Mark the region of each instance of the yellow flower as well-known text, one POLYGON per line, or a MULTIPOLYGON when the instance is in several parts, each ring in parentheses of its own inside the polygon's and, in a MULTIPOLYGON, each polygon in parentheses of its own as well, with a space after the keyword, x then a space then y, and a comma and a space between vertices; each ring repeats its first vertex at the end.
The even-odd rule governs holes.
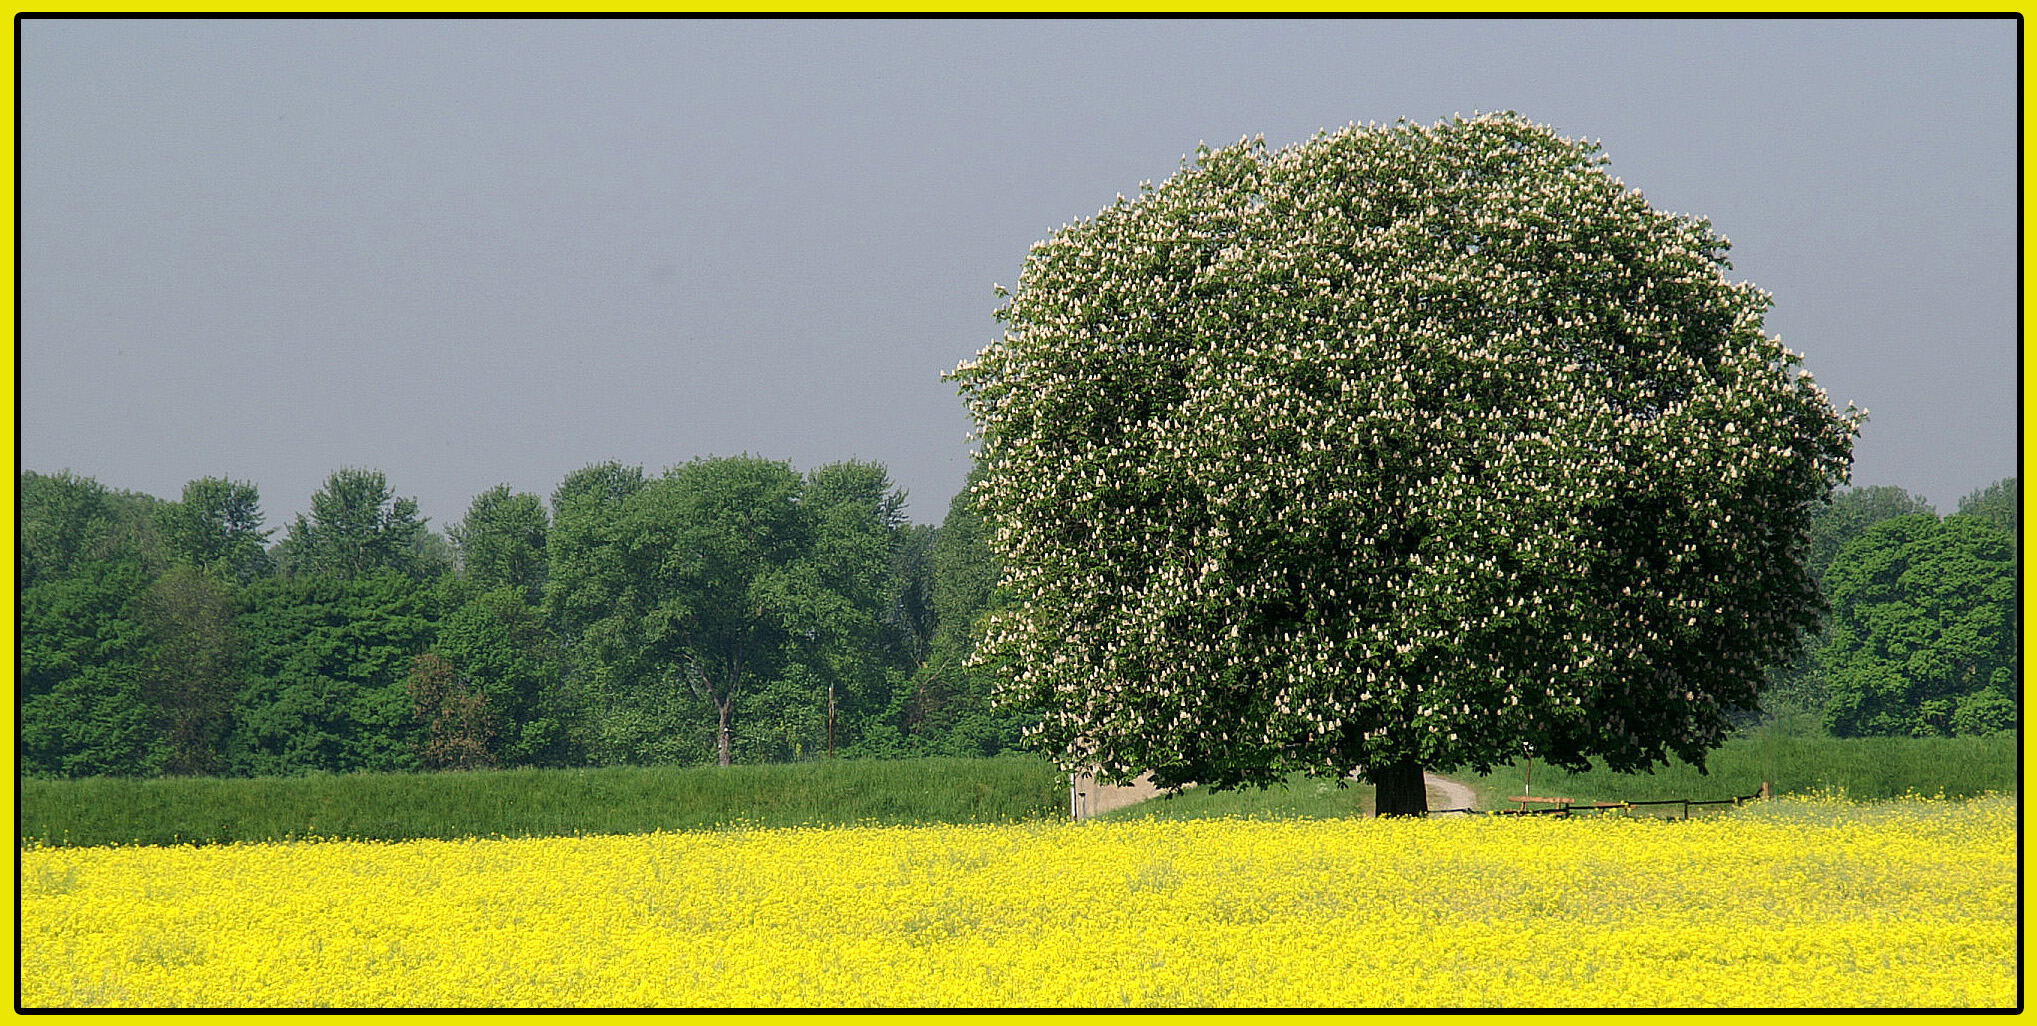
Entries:
POLYGON ((21 860, 21 998, 24 1006, 495 1007, 1182 1007, 2010 1007, 2017 993, 2014 800, 1902 801, 1864 806, 1818 797, 1769 802, 1703 820, 1499 818, 1312 821, 1217 820, 735 831, 538 839, 23 850, 21 860))

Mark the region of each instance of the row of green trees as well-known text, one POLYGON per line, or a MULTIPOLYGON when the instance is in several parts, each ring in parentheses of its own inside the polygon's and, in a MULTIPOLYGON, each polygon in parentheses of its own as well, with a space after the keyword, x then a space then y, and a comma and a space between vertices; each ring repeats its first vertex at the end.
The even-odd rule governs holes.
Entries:
POLYGON ((213 477, 190 482, 176 502, 108 488, 85 476, 25 472, 19 477, 19 746, 21 771, 34 775, 274 774, 502 765, 546 766, 799 760, 831 750, 844 755, 992 754, 1018 742, 1021 714, 990 709, 987 680, 963 666, 973 625, 991 604, 994 577, 980 519, 959 499, 940 528, 905 523, 902 497, 881 465, 849 460, 800 474, 784 463, 748 456, 695 460, 656 476, 610 461, 575 471, 546 500, 502 486, 484 492, 442 537, 375 470, 338 470, 278 539, 265 526, 255 485, 213 477))
MULTIPOLYGON (((191 482, 176 502, 107 488, 85 476, 26 472, 19 477, 20 753, 23 771, 39 775, 257 774, 492 765, 587 765, 800 760, 830 750, 849 755, 990 754, 1016 746, 1026 713, 992 708, 988 672, 964 664, 998 589, 984 525, 964 490, 939 528, 906 523, 883 466, 845 461, 799 475, 784 463, 744 457, 693 461, 657 477, 611 461, 570 474, 549 498, 494 487, 441 536, 373 470, 340 470, 273 542, 255 485, 212 477, 191 482)), ((2018 696, 2015 598, 2017 503, 2013 477, 1967 496, 1949 517, 1897 486, 1841 490, 1813 520, 1807 559, 1831 610, 1797 662, 1774 671, 1765 712, 1811 719, 1838 736, 1983 734, 2014 728, 2018 696)))
POLYGON ((1935 736, 1988 734, 2015 729, 2019 695, 2019 642, 2016 585, 2019 560, 2017 478, 2007 478, 1964 497, 1953 514, 1941 518, 1926 501, 1894 486, 1842 490, 1813 522, 1807 560, 1829 607, 1821 631, 1794 663, 1775 672, 1763 707, 1774 714, 1809 714, 1837 736, 1935 736))

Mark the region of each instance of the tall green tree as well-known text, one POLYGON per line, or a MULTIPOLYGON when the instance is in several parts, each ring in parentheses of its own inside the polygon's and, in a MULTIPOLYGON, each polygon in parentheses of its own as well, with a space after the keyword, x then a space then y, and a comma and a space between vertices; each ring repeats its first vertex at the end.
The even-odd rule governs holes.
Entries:
POLYGON ((1973 517, 1993 526, 2009 535, 2019 554, 2020 541, 2018 477, 2008 477, 1973 492, 1960 499, 1956 515, 1973 517))
POLYGON ((541 498, 531 493, 513 493, 505 483, 476 496, 463 520, 448 530, 451 540, 458 550, 461 569, 468 579, 486 591, 506 586, 520 589, 532 602, 541 598, 546 568, 545 544, 550 521, 541 498))
POLYGON ((521 587, 506 585, 476 595, 449 611, 438 625, 434 653, 484 695, 491 718, 490 756, 503 765, 570 766, 583 760, 581 726, 582 703, 568 683, 565 651, 538 607, 521 587))
POLYGON ((156 511, 162 502, 144 494, 108 489, 94 479, 64 471, 53 475, 24 470, 18 477, 17 512, 17 586, 23 588, 45 581, 84 574, 84 564, 93 562, 138 563, 153 575, 167 563, 164 546, 155 529, 156 511))
POLYGON ((1724 277, 1726 242, 1704 220, 1658 212, 1609 174, 1597 149, 1510 114, 1329 132, 1277 152, 1256 141, 1198 153, 1174 178, 1062 229, 1033 249, 999 316, 1005 335, 955 372, 982 435, 983 503, 1013 604, 993 616, 977 658, 1003 659, 1002 694, 1045 711, 1033 739, 1070 768, 1093 763, 1111 780, 1151 770, 1163 786, 1265 783, 1297 770, 1339 779, 1355 769, 1377 786, 1383 815, 1424 811, 1423 768, 1488 767, 1533 751, 1539 763, 1636 771, 1675 756, 1699 764, 1817 618, 1818 594, 1803 561, 1811 511, 1845 475, 1857 418, 1835 413, 1792 354, 1761 329, 1767 294, 1724 277))
POLYGON ((213 476, 187 482, 177 503, 167 503, 156 509, 157 528, 172 558, 196 567, 220 567, 230 579, 243 583, 268 574, 271 569, 266 544, 271 531, 262 529, 263 515, 256 485, 213 476))
POLYGON ((615 552, 623 505, 646 487, 647 481, 642 467, 627 467, 612 461, 594 464, 568 475, 552 495, 553 525, 547 536, 547 586, 544 591, 546 612, 571 634, 578 636, 612 613, 622 577, 615 552))
MULTIPOLYGON (((1826 570, 1843 547, 1877 524, 1896 517, 1919 514, 1937 516, 1929 502, 1897 486, 1867 486, 1837 489, 1812 517, 1805 557, 1806 567, 1824 595, 1826 570)), ((1790 718, 1801 716, 1821 722, 1831 697, 1824 677, 1816 668, 1816 643, 1803 647, 1786 660, 1770 668, 1768 685, 1762 699, 1761 714, 1742 717, 1749 722, 1769 717, 1790 718)), ((1812 633, 1823 634, 1823 619, 1812 633)))
POLYGON ((606 461, 587 466, 568 475, 554 491, 552 501, 555 516, 564 516, 570 507, 590 504, 596 508, 612 508, 644 489, 648 481, 642 466, 627 466, 615 461, 606 461))
POLYGON ((141 606, 169 563, 154 524, 160 500, 136 493, 108 489, 94 479, 66 471, 54 474, 25 471, 18 477, 17 564, 17 707, 20 770, 31 775, 150 775, 160 772, 168 755, 146 670, 156 641, 141 606))
POLYGON ((962 491, 954 498, 933 542, 929 598, 935 623, 925 662, 914 672, 903 710, 904 727, 915 749, 932 754, 967 756, 993 755, 1018 746, 1022 730, 1037 718, 1021 707, 993 708, 996 675, 992 667, 971 660, 989 614, 1000 605, 996 559, 990 547, 988 531, 973 490, 983 478, 980 463, 973 468, 962 491))
POLYGON ((909 668, 923 664, 930 656, 934 635, 938 628, 938 616, 934 601, 934 560, 939 531, 933 525, 903 524, 894 533, 891 595, 886 604, 885 626, 902 664, 909 668))
POLYGON ((894 614, 901 588, 896 578, 898 536, 905 526, 903 493, 892 485, 884 466, 853 460, 822 465, 809 472, 797 496, 805 547, 765 581, 767 603, 778 612, 789 642, 788 659, 803 668, 802 686, 782 696, 787 705, 814 709, 810 722, 826 723, 829 704, 833 705, 834 741, 839 748, 857 747, 866 754, 886 754, 896 751, 896 728, 888 722, 890 691, 902 644, 894 614))
POLYGON ((309 772, 392 771, 418 768, 416 743, 420 730, 406 683, 417 656, 431 649, 442 612, 438 590, 393 568, 350 579, 321 575, 259 581, 242 592, 242 612, 236 623, 246 647, 245 682, 236 700, 237 715, 228 744, 229 771, 236 775, 291 775, 309 772))
POLYGON ((233 559, 229 555, 203 566, 181 563, 170 568, 141 595, 134 612, 148 642, 140 670, 144 694, 155 717, 163 749, 162 773, 185 775, 220 775, 227 771, 227 743, 232 731, 235 698, 244 680, 245 649, 237 626, 238 610, 234 586, 225 576, 233 572, 233 559))
POLYGON ((318 575, 340 580, 362 579, 384 569, 422 577, 429 566, 423 556, 426 529, 415 499, 396 496, 381 471, 346 467, 333 473, 322 488, 312 496, 310 514, 298 514, 281 546, 280 560, 285 571, 294 576, 318 575))
POLYGON ((733 721, 739 702, 784 671, 789 641, 787 597, 802 593, 789 568, 810 548, 810 525, 799 503, 802 479, 785 464, 753 456, 692 461, 632 490, 631 474, 610 466, 582 476, 583 486, 554 499, 558 507, 546 604, 570 637, 596 725, 598 751, 635 759, 674 748, 654 745, 650 736, 675 733, 697 703, 711 711, 713 756, 724 766, 733 761, 733 721))
POLYGON ((1867 486, 1836 489, 1827 505, 1821 507, 1813 517, 1806 557, 1807 566, 1820 582, 1832 561, 1845 546, 1877 524, 1897 517, 1921 514, 1936 516, 1936 510, 1924 499, 1896 486, 1867 486))
POLYGON ((1827 577, 1832 608, 1828 640, 1816 657, 1832 697, 1825 721, 1838 736, 1987 734, 2014 728, 2018 677, 2014 548, 2009 535, 1978 517, 1913 515, 1883 521, 1849 544, 1833 562, 1827 577))
POLYGON ((147 689, 145 667, 150 657, 150 633, 136 606, 151 587, 152 577, 139 562, 81 559, 69 562, 61 576, 44 576, 20 591, 17 602, 18 630, 17 696, 19 770, 26 776, 147 776, 159 773, 168 754, 147 689))
POLYGON ((78 563, 93 555, 93 547, 112 522, 104 487, 95 480, 65 471, 53 475, 24 470, 18 477, 17 571, 19 587, 25 588, 47 580, 71 576, 78 563))
POLYGON ((782 669, 788 640, 789 598, 804 591, 788 584, 785 571, 810 543, 809 528, 798 505, 801 479, 784 464, 751 456, 693 461, 669 472, 656 488, 647 489, 640 510, 651 531, 670 531, 655 577, 657 602, 649 609, 649 649, 717 710, 717 761, 724 766, 731 764, 731 713, 738 699, 782 669))

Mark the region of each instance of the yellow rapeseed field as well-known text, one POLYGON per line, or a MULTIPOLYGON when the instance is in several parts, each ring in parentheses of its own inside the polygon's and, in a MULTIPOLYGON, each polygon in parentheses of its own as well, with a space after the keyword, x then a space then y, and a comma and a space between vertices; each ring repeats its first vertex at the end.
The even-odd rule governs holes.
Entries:
POLYGON ((21 856, 21 1001, 28 1007, 65 1006, 1306 1006, 1365 1007, 1623 1006, 2000 1007, 2016 1002, 2015 801, 1994 797, 1967 802, 1781 800, 1691 822, 1609 818, 1440 818, 1428 820, 1208 821, 811 829, 392 844, 325 842, 173 848, 27 849, 21 856))

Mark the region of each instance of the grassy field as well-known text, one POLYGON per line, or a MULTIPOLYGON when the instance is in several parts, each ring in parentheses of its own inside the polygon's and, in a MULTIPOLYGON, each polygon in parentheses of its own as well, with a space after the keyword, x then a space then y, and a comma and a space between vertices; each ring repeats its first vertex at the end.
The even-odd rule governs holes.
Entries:
MULTIPOLYGON (((1044 758, 1015 756, 994 759, 851 760, 768 766, 483 771, 467 773, 328 775, 265 779, 23 780, 19 840, 50 845, 159 844, 260 841, 318 837, 390 841, 430 838, 560 836, 725 828, 881 824, 984 823, 1060 818, 1068 807, 1065 780, 1044 758)), ((2015 739, 1831 739, 1771 730, 1733 741, 1712 756, 1709 776, 1677 763, 1652 774, 1568 773, 1540 764, 1533 770, 1533 793, 1591 800, 1728 797, 1753 793, 1768 779, 1778 794, 1841 791, 1853 799, 1883 799, 1907 793, 1956 797, 2018 792, 2015 739)), ((1108 819, 1325 819, 1370 816, 1375 789, 1357 781, 1344 788, 1298 775, 1273 788, 1212 793, 1198 788, 1103 814, 1108 819)), ((1509 807, 1505 795, 1522 793, 1524 766, 1500 767, 1488 776, 1454 775, 1479 792, 1481 809, 1509 807)))
MULTIPOLYGON (((1528 780, 1525 765, 1497 768, 1486 776, 1462 772, 1447 775, 1474 788, 1482 810, 1516 807, 1506 796, 1522 794, 1525 782, 1536 795, 1556 795, 1586 801, 1726 798, 1754 794, 1764 780, 1772 782, 1774 794, 1842 793, 1853 800, 1881 800, 1911 793, 1963 798, 1992 793, 2017 794, 2017 749, 2014 737, 1909 739, 1905 738, 1843 739, 1797 735, 1778 730, 1765 730, 1730 741, 1708 759, 1707 775, 1679 761, 1650 774, 1573 773, 1537 764, 1528 780)), ((1213 792, 1195 789, 1102 814, 1107 819, 1191 819, 1228 817, 1313 819, 1371 815, 1375 789, 1358 781, 1345 787, 1295 774, 1284 783, 1264 790, 1213 792)), ((1431 808, 1441 808, 1439 794, 1431 793, 1431 808)))
POLYGON ((1479 794, 1481 809, 1509 806, 1505 796, 1523 794, 1524 783, 1533 794, 1569 797, 1583 801, 1650 800, 1674 798, 1714 799, 1753 794, 1768 780, 1775 795, 1839 792, 1854 800, 1879 800, 1911 793, 1961 798, 1990 793, 2018 794, 2018 749, 2015 736, 1940 738, 1837 738, 1799 735, 1772 729, 1730 741, 1710 756, 1705 775, 1678 760, 1649 774, 1617 774, 1600 770, 1579 774, 1536 763, 1529 778, 1526 763, 1496 768, 1488 775, 1456 774, 1479 794))
POLYGON ((277 840, 316 837, 388 841, 435 838, 551 836, 707 829, 731 826, 774 827, 863 824, 988 823, 1065 816, 1065 779, 1046 760, 1029 756, 993 759, 850 760, 783 765, 720 767, 625 767, 579 770, 518 770, 415 774, 366 774, 244 779, 205 778, 26 780, 21 785, 19 840, 51 845, 164 844, 277 840))
POLYGON ((24 1007, 763 1007, 1829 1008, 2009 1008, 2018 998, 2016 802, 1996 796, 1967 802, 1785 799, 1687 823, 1625 818, 1243 819, 693 831, 624 836, 142 847, 26 848, 20 854, 18 1000, 24 1007))

